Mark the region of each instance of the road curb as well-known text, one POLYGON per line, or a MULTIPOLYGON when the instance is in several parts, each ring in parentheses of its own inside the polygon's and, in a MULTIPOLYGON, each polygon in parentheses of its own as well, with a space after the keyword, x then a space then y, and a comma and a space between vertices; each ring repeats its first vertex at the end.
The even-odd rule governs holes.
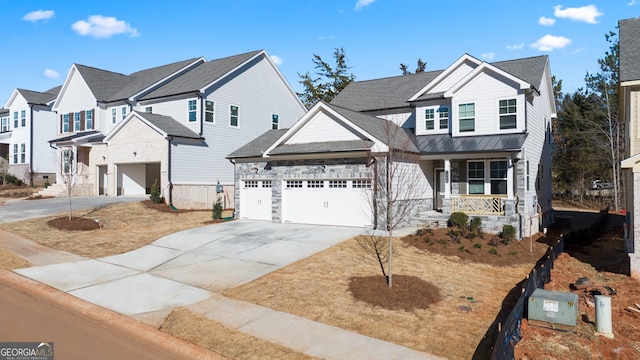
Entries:
POLYGON ((208 359, 215 360, 228 359, 218 354, 183 340, 176 338, 153 327, 136 321, 123 315, 83 300, 15 273, 5 270, 0 270, 0 283, 19 291, 45 300, 72 313, 78 314, 85 318, 133 338, 145 340, 154 343, 156 347, 166 350, 167 354, 178 359, 208 359))

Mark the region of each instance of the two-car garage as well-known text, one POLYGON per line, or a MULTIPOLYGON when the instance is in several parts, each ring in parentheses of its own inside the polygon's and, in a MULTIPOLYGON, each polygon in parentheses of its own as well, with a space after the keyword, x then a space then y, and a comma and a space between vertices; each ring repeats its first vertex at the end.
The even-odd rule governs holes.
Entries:
POLYGON ((295 223, 329 225, 364 227, 370 227, 372 223, 372 188, 370 179, 284 179, 279 184, 274 184, 269 180, 247 180, 241 181, 240 197, 240 218, 266 220, 274 220, 274 214, 284 223, 295 223), (275 185, 279 186, 281 190, 281 201, 280 206, 273 206, 272 201, 272 194, 275 185))

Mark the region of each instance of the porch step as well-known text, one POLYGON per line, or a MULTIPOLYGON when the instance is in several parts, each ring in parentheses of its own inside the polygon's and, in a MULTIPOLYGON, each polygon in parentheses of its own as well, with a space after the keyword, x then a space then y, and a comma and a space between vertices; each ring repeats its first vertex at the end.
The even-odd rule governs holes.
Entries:
POLYGON ((64 196, 67 194, 67 190, 65 186, 61 184, 55 184, 51 185, 35 194, 35 196, 48 197, 57 197, 64 196))
POLYGON ((426 228, 447 228, 448 224, 449 215, 444 214, 436 211, 424 211, 418 213, 417 216, 412 219, 412 225, 421 227, 426 228))

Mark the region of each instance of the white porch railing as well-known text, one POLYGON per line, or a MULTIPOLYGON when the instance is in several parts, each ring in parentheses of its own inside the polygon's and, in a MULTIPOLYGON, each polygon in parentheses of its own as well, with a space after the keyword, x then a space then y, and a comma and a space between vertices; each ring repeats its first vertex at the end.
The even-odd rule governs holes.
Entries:
POLYGON ((452 212, 463 212, 467 214, 486 215, 505 215, 505 200, 507 199, 506 195, 460 195, 454 196, 452 195, 451 200, 452 208, 452 212))

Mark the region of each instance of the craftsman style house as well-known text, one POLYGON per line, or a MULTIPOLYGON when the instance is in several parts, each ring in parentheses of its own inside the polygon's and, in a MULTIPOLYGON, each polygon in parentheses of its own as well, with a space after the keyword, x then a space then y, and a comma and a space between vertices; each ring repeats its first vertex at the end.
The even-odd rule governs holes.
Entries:
POLYGON ((625 160, 622 161, 621 167, 623 171, 623 180, 625 188, 627 219, 625 236, 627 253, 629 254, 631 275, 633 278, 640 279, 640 216, 637 210, 640 208, 640 182, 640 139, 638 135, 640 130, 640 18, 636 18, 619 21, 620 71, 619 76, 620 86, 619 90, 620 102, 619 116, 622 123, 626 124, 625 160))
POLYGON ((233 187, 233 166, 224 156, 267 130, 290 126, 305 112, 305 108, 265 51, 256 51, 206 62, 205 58, 196 58, 144 70, 127 75, 75 64, 71 67, 53 107, 57 114, 57 137, 50 139, 50 144, 58 150, 58 172, 61 180, 47 192, 59 193, 72 183, 74 194, 115 196, 122 195, 148 194, 156 178, 167 202, 180 208, 209 208, 221 194, 226 206, 233 206, 233 195, 229 196, 233 187))
POLYGON ((39 92, 21 89, 15 89, 4 107, 4 114, 0 114, 0 154, 3 158, 8 160, 8 172, 29 185, 41 185, 55 182, 56 166, 55 150, 51 148, 47 142, 56 131, 56 115, 51 108, 60 88, 58 87, 43 92, 39 92))
POLYGON ((405 223, 424 226, 442 225, 453 211, 481 217, 486 230, 499 232, 505 224, 515 226, 519 239, 541 230, 553 222, 551 198, 551 120, 556 114, 548 56, 542 56, 491 63, 484 62, 465 54, 445 70, 350 83, 330 104, 318 103, 290 129, 271 130, 228 156, 236 163, 236 217, 277 221, 385 228, 386 224, 380 205, 386 201, 379 193, 381 188, 376 182, 398 183, 398 201, 417 203, 405 223), (402 176, 390 177, 390 154, 396 154, 394 160, 402 176))

